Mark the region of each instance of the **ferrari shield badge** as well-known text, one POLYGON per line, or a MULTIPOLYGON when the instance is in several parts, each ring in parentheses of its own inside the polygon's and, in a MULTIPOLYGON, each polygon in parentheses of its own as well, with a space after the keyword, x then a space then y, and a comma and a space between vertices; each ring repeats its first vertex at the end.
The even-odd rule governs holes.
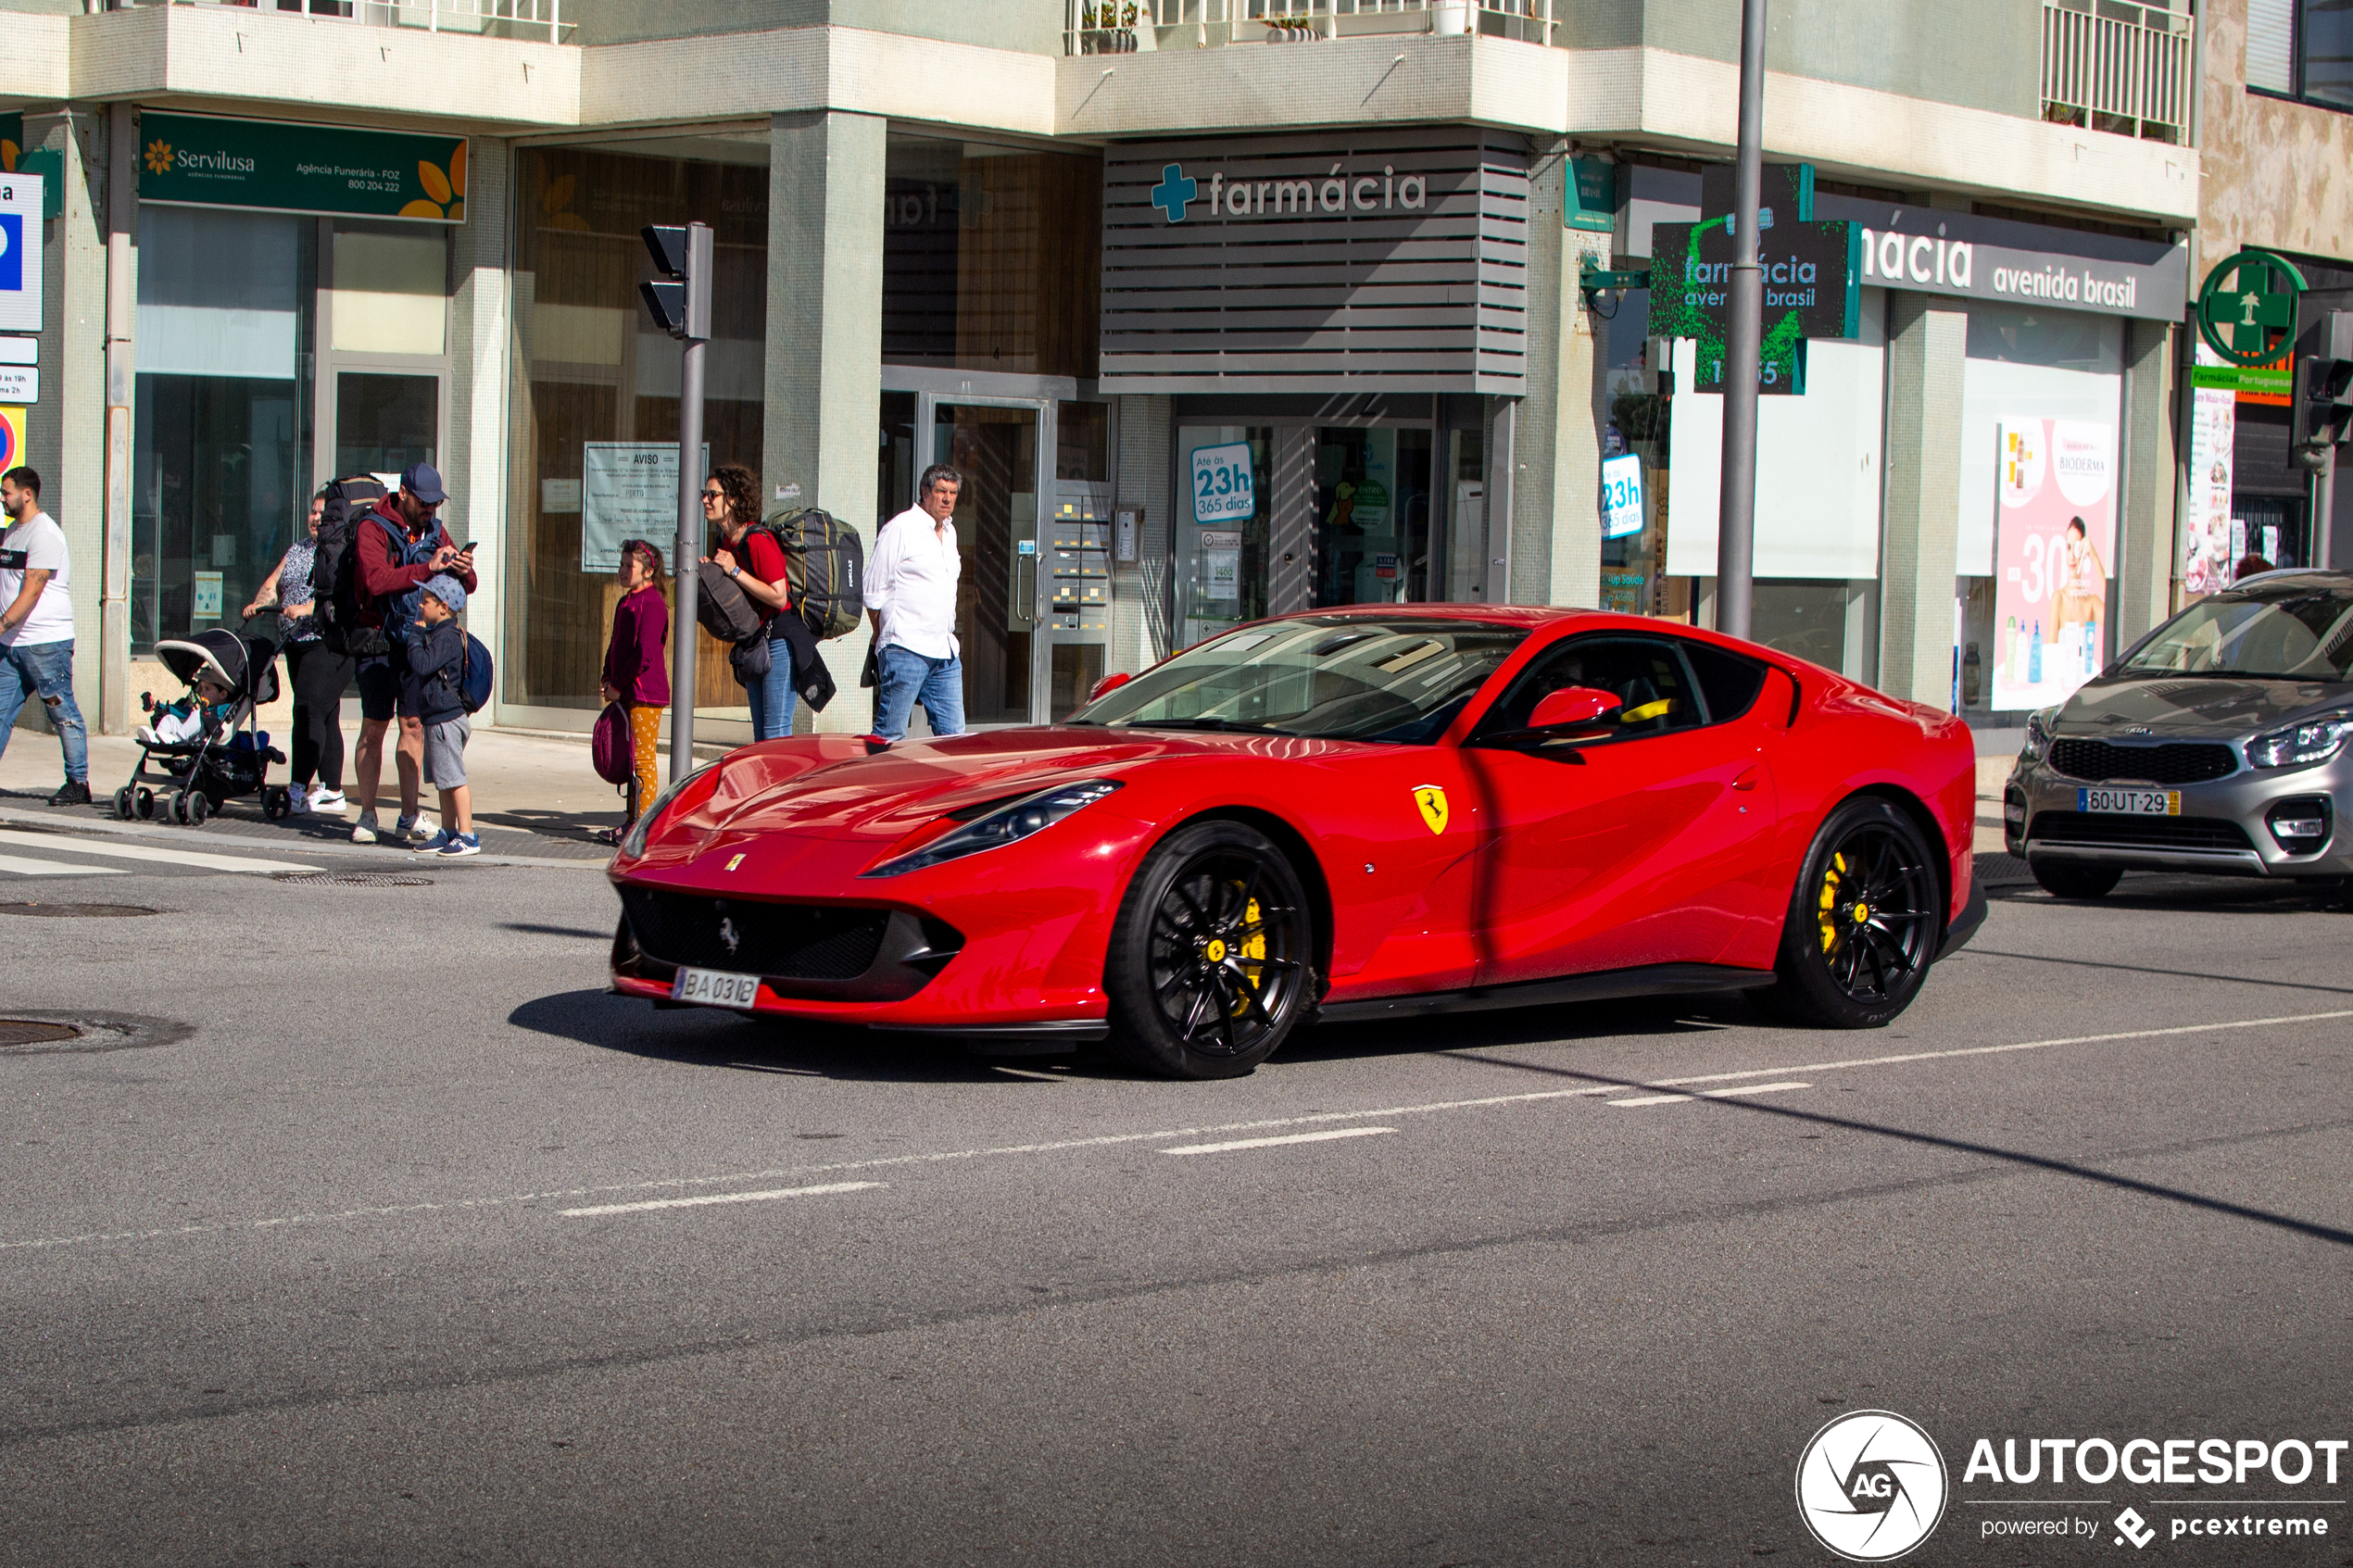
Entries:
POLYGON ((1437 785, 1423 785, 1414 789, 1414 798, 1423 819, 1434 834, 1442 834, 1449 820, 1449 808, 1445 789, 1437 785))

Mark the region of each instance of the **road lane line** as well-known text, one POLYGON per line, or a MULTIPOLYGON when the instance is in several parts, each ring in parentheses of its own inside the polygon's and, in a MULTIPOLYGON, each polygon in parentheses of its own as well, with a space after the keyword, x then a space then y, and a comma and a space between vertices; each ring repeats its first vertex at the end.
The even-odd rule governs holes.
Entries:
POLYGON ((91 866, 11 856, 0 855, 0 871, 26 876, 130 874, 120 868, 91 866))
POLYGON ((885 1183, 858 1181, 790 1188, 660 1199, 562 1210, 559 1212, 567 1217, 598 1216, 693 1207, 764 1201, 791 1198, 837 1194, 882 1187, 885 1183))
POLYGON ((1174 1139, 1443 1112, 1504 1108, 1803 1073, 1806 1073, 2255 1028, 2295 1025, 2353 1019, 2353 1009, 1983 1046, 1653 1080, 1608 1082, 1573 1088, 1540 1090, 1346 1111, 1322 1111, 1287 1117, 811 1164, 699 1176, 676 1177, 240 1220, 0 1240, 0 1253, 113 1242, 125 1242, 520 1206, 632 1192, 656 1191, 1097 1149, 1174 1139))
POLYGON ((1202 1155, 1361 1137, 1393 1133, 1395 1128, 1383 1126, 1330 1129, 1306 1133, 1235 1140, 1164 1148, 1159 1152, 1174 1156, 1202 1155))
POLYGON ((0 829, 0 843, 67 853, 85 854, 241 872, 261 872, 318 870, 316 865, 206 853, 130 842, 116 844, 65 834, 29 833, 0 829))
POLYGON ((1757 1095, 1808 1088, 1812 1086, 1809 1083, 1799 1081, 1784 1082, 1703 1090, 1688 1093, 1662 1094, 1632 1098, 1604 1101, 1608 1105, 1620 1108, 1655 1106, 1674 1103, 1683 1103, 1701 1098, 1718 1098, 1757 1095))

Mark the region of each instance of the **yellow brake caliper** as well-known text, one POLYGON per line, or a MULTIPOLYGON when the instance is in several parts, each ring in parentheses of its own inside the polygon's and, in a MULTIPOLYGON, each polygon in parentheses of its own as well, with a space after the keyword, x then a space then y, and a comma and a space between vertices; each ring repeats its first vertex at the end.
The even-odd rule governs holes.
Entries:
MULTIPOLYGON (((1266 957, 1266 936, 1261 925, 1261 911, 1259 902, 1252 897, 1246 906, 1244 924, 1253 932, 1242 940, 1236 950, 1245 976, 1253 994, 1261 988, 1263 973, 1262 966, 1266 957)), ((1248 1010, 1247 998, 1238 997, 1234 1010, 1234 1016, 1240 1016, 1248 1010)))
POLYGON ((1842 854, 1834 854, 1831 866, 1826 872, 1818 900, 1818 920, 1823 949, 1827 953, 1836 946, 1838 931, 1834 914, 1837 891, 1846 869, 1842 854))

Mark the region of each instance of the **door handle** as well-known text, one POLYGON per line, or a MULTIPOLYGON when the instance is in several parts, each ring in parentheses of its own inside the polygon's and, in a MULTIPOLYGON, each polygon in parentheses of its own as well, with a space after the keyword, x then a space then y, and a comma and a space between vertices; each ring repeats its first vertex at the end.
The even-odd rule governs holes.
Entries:
POLYGON ((1758 775, 1756 767, 1753 764, 1746 768, 1735 778, 1730 786, 1734 791, 1744 792, 1754 791, 1757 787, 1758 775))

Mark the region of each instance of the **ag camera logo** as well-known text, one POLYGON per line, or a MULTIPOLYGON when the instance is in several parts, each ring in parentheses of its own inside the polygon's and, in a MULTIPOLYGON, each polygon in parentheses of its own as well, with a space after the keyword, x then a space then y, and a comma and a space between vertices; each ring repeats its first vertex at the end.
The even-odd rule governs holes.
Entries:
POLYGON ((1949 1478, 1940 1450, 1922 1427, 1900 1415, 1885 1411, 1859 1411, 1838 1417, 1816 1433, 1802 1453, 1796 1474, 1796 1496, 1801 1517, 1817 1540, 1835 1555, 1852 1562, 1881 1562, 1902 1557, 1925 1540, 1941 1520, 1949 1497, 1949 1478))

